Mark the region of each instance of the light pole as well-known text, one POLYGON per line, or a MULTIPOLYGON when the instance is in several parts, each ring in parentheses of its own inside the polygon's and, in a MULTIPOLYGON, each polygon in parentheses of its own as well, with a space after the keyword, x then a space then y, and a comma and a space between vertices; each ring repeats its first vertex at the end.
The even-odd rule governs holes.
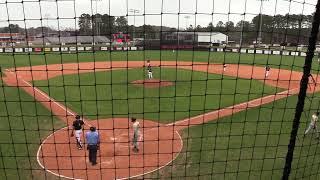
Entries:
POLYGON ((186 31, 188 27, 188 22, 190 18, 190 16, 184 16, 184 17, 186 20, 186 31))
POLYGON ((134 22, 133 25, 134 27, 133 32, 134 30, 133 35, 132 40, 135 36, 135 19, 136 13, 139 13, 140 11, 136 9, 129 9, 129 12, 133 13, 134 18, 134 22))
POLYGON ((242 47, 243 36, 244 24, 244 20, 241 20, 241 29, 240 42, 240 47, 242 47))
POLYGON ((45 36, 49 37, 49 22, 50 14, 46 13, 45 16, 46 21, 47 25, 46 29, 47 27, 47 35, 45 36))
POLYGON ((260 21, 259 28, 259 32, 257 40, 258 40, 258 44, 260 45, 262 40, 262 19, 263 15, 262 17, 263 7, 263 2, 265 1, 269 1, 267 0, 257 0, 261 2, 260 5, 260 21))
POLYGON ((96 5, 95 10, 95 24, 96 28, 95 26, 96 30, 96 35, 99 36, 100 34, 100 30, 99 23, 103 22, 102 21, 100 17, 99 18, 97 17, 98 11, 98 4, 97 6, 98 2, 99 1, 99 2, 103 0, 90 0, 93 1, 95 1, 95 7, 96 5))

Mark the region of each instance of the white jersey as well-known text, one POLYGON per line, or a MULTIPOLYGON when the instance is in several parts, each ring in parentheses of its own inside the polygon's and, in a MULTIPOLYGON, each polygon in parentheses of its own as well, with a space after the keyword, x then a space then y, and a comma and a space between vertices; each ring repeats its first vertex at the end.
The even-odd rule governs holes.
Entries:
POLYGON ((133 126, 134 134, 138 135, 139 133, 140 125, 138 121, 137 121, 133 123, 133 126))
POLYGON ((313 113, 311 120, 310 125, 314 126, 318 120, 318 116, 314 114, 313 113))

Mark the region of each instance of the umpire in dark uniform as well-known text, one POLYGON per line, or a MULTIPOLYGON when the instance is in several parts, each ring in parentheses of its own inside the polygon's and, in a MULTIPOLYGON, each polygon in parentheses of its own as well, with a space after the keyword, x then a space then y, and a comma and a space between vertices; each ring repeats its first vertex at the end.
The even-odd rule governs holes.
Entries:
POLYGON ((97 150, 99 149, 100 141, 99 133, 97 132, 95 127, 90 127, 90 131, 86 133, 86 138, 87 148, 89 152, 89 160, 92 164, 93 166, 97 164, 96 160, 97 158, 97 150))

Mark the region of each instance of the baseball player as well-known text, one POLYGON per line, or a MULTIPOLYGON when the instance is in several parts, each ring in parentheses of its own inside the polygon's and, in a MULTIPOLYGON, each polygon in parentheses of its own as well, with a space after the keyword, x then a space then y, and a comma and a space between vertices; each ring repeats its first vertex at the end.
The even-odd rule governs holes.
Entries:
POLYGON ((147 60, 147 69, 148 75, 148 79, 152 79, 153 78, 153 74, 150 62, 150 60, 147 60))
POLYGON ((75 120, 73 121, 73 125, 72 125, 73 127, 71 135, 72 138, 74 135, 75 134, 77 145, 77 146, 80 151, 83 147, 81 140, 81 136, 83 131, 84 125, 84 121, 82 120, 81 119, 79 115, 77 115, 75 120))
POLYGON ((270 73, 270 69, 271 69, 269 65, 268 64, 265 68, 266 72, 265 73, 265 77, 268 77, 270 73))
MULTIPOLYGON (((309 80, 311 78, 310 82, 311 81, 313 81, 314 86, 315 88, 317 84, 313 76, 311 75, 313 74, 309 74, 309 80)), ((310 89, 311 91, 312 89, 312 87, 309 82, 308 85, 310 89)))
POLYGON ((132 128, 133 126, 133 134, 132 145, 134 146, 133 149, 134 152, 139 152, 138 144, 139 136, 140 131, 139 133, 140 126, 139 122, 135 119, 137 118, 131 118, 131 122, 133 123, 132 128))
POLYGON ((224 62, 223 64, 223 70, 225 73, 227 66, 224 62))
POLYGON ((309 132, 312 128, 313 131, 316 130, 316 137, 319 138, 319 132, 317 128, 317 125, 316 124, 318 120, 319 112, 315 112, 312 116, 309 126, 306 130, 304 134, 304 136, 309 133, 309 132))

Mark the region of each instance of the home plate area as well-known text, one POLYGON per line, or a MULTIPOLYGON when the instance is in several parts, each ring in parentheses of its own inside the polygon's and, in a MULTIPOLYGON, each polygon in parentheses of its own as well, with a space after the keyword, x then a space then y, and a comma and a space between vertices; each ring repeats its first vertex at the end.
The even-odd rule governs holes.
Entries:
MULTIPOLYGON (((141 134, 138 153, 132 151, 131 141, 133 132, 130 126, 130 122, 128 118, 115 118, 96 121, 89 121, 91 125, 96 126, 100 135, 101 142, 97 160, 98 164, 93 166, 88 161, 88 152, 85 147, 83 150, 78 150, 76 144, 75 137, 70 137, 71 129, 67 127, 59 130, 49 136, 45 139, 40 147, 37 155, 39 164, 48 171, 58 176, 70 179, 125 179, 140 176, 157 170, 171 163, 179 154, 183 146, 181 137, 178 132, 173 129, 173 126, 169 126, 146 120, 139 120, 141 128, 141 134)), ((84 133, 88 131, 89 127, 86 127, 84 133)))

